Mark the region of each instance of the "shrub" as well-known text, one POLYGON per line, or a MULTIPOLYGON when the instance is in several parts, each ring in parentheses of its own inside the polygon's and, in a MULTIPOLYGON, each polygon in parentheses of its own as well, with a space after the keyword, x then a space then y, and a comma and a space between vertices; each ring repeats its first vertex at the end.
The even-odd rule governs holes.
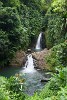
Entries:
POLYGON ((9 95, 10 93, 11 92, 6 89, 6 85, 8 82, 6 78, 2 77, 0 77, 0 100, 11 100, 9 95))
POLYGON ((67 66, 67 59, 66 61, 67 57, 67 54, 66 56, 67 52, 67 42, 63 42, 65 43, 62 43, 53 47, 52 49, 51 47, 51 50, 49 54, 46 58, 46 60, 48 64, 51 68, 53 70, 55 70, 55 68, 60 67, 61 68, 67 66))

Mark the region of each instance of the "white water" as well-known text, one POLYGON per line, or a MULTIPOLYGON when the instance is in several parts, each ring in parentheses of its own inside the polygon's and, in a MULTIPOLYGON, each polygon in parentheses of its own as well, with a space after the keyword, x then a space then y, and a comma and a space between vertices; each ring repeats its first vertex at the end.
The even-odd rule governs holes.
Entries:
POLYGON ((27 57, 27 60, 25 64, 25 69, 22 71, 25 73, 29 73, 37 71, 35 70, 34 67, 33 59, 31 54, 30 53, 27 57))
MULTIPOLYGON (((40 70, 39 71, 34 68, 34 66, 33 59, 31 54, 30 53, 27 57, 27 60, 25 64, 25 67, 20 68, 16 68, 10 67, 11 68, 8 67, 4 69, 4 70, 0 72, 0 75, 7 77, 9 77, 16 74, 16 73, 20 73, 18 74, 21 75, 22 80, 23 79, 25 79, 25 83, 26 89, 25 87, 24 92, 28 94, 29 95, 33 95, 35 91, 36 91, 43 88, 46 83, 45 81, 45 83, 41 83, 41 79, 49 78, 49 74, 48 76, 44 71, 40 70)), ((21 83, 20 90, 23 90, 22 84, 21 83)))
POLYGON ((40 43, 42 35, 42 32, 41 32, 38 37, 38 39, 36 45, 36 50, 40 50, 41 48, 41 44, 40 43))

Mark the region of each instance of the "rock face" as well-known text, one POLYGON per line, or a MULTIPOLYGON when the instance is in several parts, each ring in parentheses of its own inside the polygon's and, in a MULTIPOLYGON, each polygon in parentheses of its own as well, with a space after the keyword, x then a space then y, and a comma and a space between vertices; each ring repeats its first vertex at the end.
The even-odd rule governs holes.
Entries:
POLYGON ((37 52, 32 53, 34 59, 35 58, 37 60, 37 64, 36 65, 35 63, 36 67, 43 69, 49 69, 49 68, 45 61, 45 57, 48 53, 50 51, 45 48, 44 50, 37 52))
MULTIPOLYGON (((37 52, 33 52, 32 54, 34 61, 34 65, 36 69, 49 69, 48 65, 46 64, 45 57, 49 52, 49 50, 45 49, 44 50, 37 52)), ((20 67, 24 66, 24 63, 25 65, 27 55, 24 51, 20 50, 21 51, 17 51, 15 56, 12 60, 10 64, 10 66, 16 67, 20 67)), ((30 51, 30 50, 29 49, 29 51, 30 51)))
POLYGON ((10 64, 10 66, 16 67, 20 67, 24 65, 26 57, 26 55, 24 51, 20 50, 21 51, 17 51, 15 56, 12 60, 10 64))

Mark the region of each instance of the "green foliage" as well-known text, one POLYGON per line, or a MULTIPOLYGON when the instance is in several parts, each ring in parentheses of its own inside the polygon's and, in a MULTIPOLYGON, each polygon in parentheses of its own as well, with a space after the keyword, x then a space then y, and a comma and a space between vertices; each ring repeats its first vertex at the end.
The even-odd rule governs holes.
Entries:
POLYGON ((6 78, 2 77, 0 77, 0 100, 11 100, 9 96, 9 92, 10 93, 6 88, 6 84, 8 83, 6 78))
POLYGON ((61 69, 63 70, 57 70, 60 72, 58 74, 54 74, 52 78, 51 79, 40 92, 41 93, 37 93, 37 91, 33 96, 29 97, 28 97, 24 100, 55 100, 53 99, 58 100, 66 100, 67 98, 67 83, 66 85, 67 79, 67 74, 66 76, 67 71, 67 67, 65 68, 61 69), (63 78, 61 74, 61 73, 63 72, 63 78))
POLYGON ((8 0, 7 5, 8 3, 8 7, 9 6, 15 7, 13 6, 17 7, 20 7, 20 0, 8 0))
POLYGON ((0 0, 0 6, 1 8, 3 4, 0 0))
POLYGON ((46 13, 44 19, 45 17, 44 21, 46 18, 46 22, 45 20, 43 24, 44 25, 45 31, 46 42, 47 48, 50 48, 57 44, 61 43, 62 42, 66 39, 67 29, 67 24, 66 20, 67 16, 67 8, 66 10, 67 7, 66 0, 62 1, 64 0, 53 0, 51 3, 51 5, 48 9, 46 13))
POLYGON ((0 59, 3 59, 1 60, 5 63, 1 63, 2 66, 4 66, 6 62, 7 63, 13 56, 15 51, 17 51, 17 48, 18 50, 21 45, 19 45, 20 43, 20 35, 21 37, 20 30, 20 25, 21 27, 19 16, 16 10, 16 9, 9 7, 2 7, 0 11, 0 29, 4 31, 0 31, 0 42, 1 42, 0 46, 1 44, 0 48, 1 48, 0 52, 1 56, 0 57, 3 57, 1 58, 0 59))
POLYGON ((39 11, 41 10, 41 0, 35 0, 37 1, 33 0, 26 0, 28 1, 24 0, 19 0, 22 2, 24 2, 22 3, 33 9, 35 9, 39 11))
POLYGON ((55 100, 53 99, 58 100, 63 100, 64 97, 64 100, 66 100, 67 98, 67 83, 66 85, 67 79, 67 73, 66 75, 67 71, 67 67, 65 68, 63 68, 57 71, 60 73, 56 74, 53 74, 53 75, 51 79, 40 92, 36 92, 33 96, 28 96, 23 93, 24 85, 24 79, 18 74, 17 74, 13 77, 8 78, 10 79, 3 78, 5 77, 0 77, 0 91, 1 89, 0 94, 0 100, 13 100, 11 99, 15 100, 19 100, 17 99, 22 100, 55 100), (23 83, 22 86, 22 90, 21 87, 21 83, 23 83))
POLYGON ((29 30, 27 28, 23 28, 22 30, 21 28, 21 35, 20 39, 21 49, 22 47, 25 51, 27 49, 30 43, 29 36, 29 30))
POLYGON ((66 100, 67 98, 67 86, 63 88, 61 88, 61 89, 58 93, 57 99, 60 100, 64 100, 62 99, 66 100))
MULTIPOLYGON (((22 49, 26 50, 30 45, 31 44, 32 44, 35 39, 36 42, 36 39, 40 31, 42 26, 43 18, 41 14, 39 8, 40 10, 40 4, 38 0, 36 2, 34 1, 29 1, 28 5, 26 2, 28 1, 24 1, 23 2, 19 0, 10 0, 4 1, 6 0, 1 0, 0 5, 1 5, 0 10, 0 30, 1 30, 7 34, 8 42, 9 40, 8 48, 8 52, 4 53, 4 55, 7 55, 6 64, 9 63, 15 54, 16 51, 20 49, 22 49), (32 8, 35 6, 35 9, 32 8), (24 5, 25 3, 27 5, 24 5), (3 1, 3 5, 2 3, 3 1), (22 3, 24 2, 24 4, 22 3)), ((5 60, 3 59, 2 58, 3 64, 1 61, 1 66, 5 66, 5 62, 4 64, 5 60)), ((5 57, 6 59, 6 56, 5 57)))
POLYGON ((24 82, 24 78, 23 80, 19 74, 19 77, 17 73, 16 76, 12 77, 11 77, 8 79, 5 78, 0 76, 0 100, 19 100, 17 99, 21 100, 25 100, 25 94, 22 92, 24 88, 23 84, 22 85, 22 90, 21 87, 21 83, 25 83, 24 82))
POLYGON ((18 14, 16 10, 16 9, 9 7, 3 7, 2 9, 1 7, 0 14, 0 28, 4 31, 8 32, 15 31, 16 29, 17 32, 17 29, 15 28, 18 28, 19 30, 20 24, 20 19, 18 14))
POLYGON ((22 9, 20 13, 21 13, 21 20, 24 27, 25 28, 29 31, 27 32, 29 37, 29 41, 30 43, 34 41, 31 40, 36 40, 37 37, 40 31, 42 26, 43 18, 39 11, 35 9, 30 8, 24 5, 22 5, 21 8, 22 9))
POLYGON ((19 74, 15 75, 17 76, 11 76, 8 80, 8 84, 7 85, 8 89, 14 92, 18 92, 17 93, 21 91, 23 91, 24 87, 23 85, 24 81, 24 78, 23 80, 19 74), (21 86, 22 84, 22 88, 21 90, 21 86))
POLYGON ((63 66, 67 66, 67 54, 66 56, 67 52, 67 42, 63 42, 65 43, 62 43, 53 47, 50 52, 51 53, 47 56, 46 60, 48 64, 51 68, 53 70, 55 70, 55 66, 56 67, 62 68, 63 66))
POLYGON ((17 100, 20 99, 24 100, 25 98, 25 94, 23 93, 24 87, 24 81, 25 81, 22 77, 21 75, 17 74, 15 74, 17 75, 12 77, 12 75, 8 80, 8 84, 6 85, 8 90, 12 92, 10 92, 10 97, 13 99, 17 100), (21 85, 22 85, 22 86, 21 87, 21 85))
POLYGON ((48 48, 53 47, 55 45, 60 43, 64 41, 65 35, 64 31, 62 34, 63 26, 64 22, 63 24, 63 18, 61 16, 55 15, 51 15, 48 20, 48 28, 46 32, 46 43, 48 48))
POLYGON ((41 93, 37 92, 32 96, 28 96, 23 93, 24 87, 24 79, 22 79, 22 77, 17 75, 17 76, 12 77, 9 79, 3 78, 5 77, 0 77, 0 100, 55 100, 66 100, 67 98, 67 83, 66 85, 67 79, 67 43, 66 38, 67 40, 67 4, 66 0, 0 0, 0 66, 4 66, 9 63, 15 54, 16 51, 20 49, 26 50, 30 45, 34 41, 35 42, 38 35, 41 30, 45 31, 46 43, 47 48, 49 48, 53 47, 50 52, 46 59, 48 64, 51 68, 53 70, 57 72, 59 74, 53 74, 53 76, 51 79, 40 92, 41 93), (65 43, 62 43, 63 42, 65 43), (57 45, 58 44, 60 45, 57 45))
POLYGON ((2 3, 3 1, 3 6, 8 7, 14 7, 19 8, 20 6, 20 0, 0 0, 2 3))
POLYGON ((1 29, 0 32, 0 67, 2 65, 3 67, 5 63, 6 65, 7 58, 8 54, 7 56, 8 50, 9 40, 7 35, 5 31, 4 33, 1 29))
POLYGON ((46 14, 47 10, 50 8, 51 4, 51 0, 41 0, 41 5, 42 13, 45 14, 46 14))
POLYGON ((67 16, 67 4, 66 0, 53 0, 53 3, 51 5, 53 9, 54 12, 62 13, 64 16, 67 16))

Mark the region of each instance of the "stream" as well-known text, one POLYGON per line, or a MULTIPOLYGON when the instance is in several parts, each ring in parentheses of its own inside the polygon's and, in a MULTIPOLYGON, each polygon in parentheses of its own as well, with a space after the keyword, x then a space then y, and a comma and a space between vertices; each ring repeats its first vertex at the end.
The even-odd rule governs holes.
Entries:
POLYGON ((31 54, 30 53, 27 57, 27 60, 24 67, 19 67, 21 68, 17 67, 9 67, 8 69, 8 67, 1 70, 0 75, 4 76, 8 78, 11 76, 16 75, 14 74, 18 73, 22 75, 22 79, 23 77, 26 81, 25 80, 25 85, 26 87, 24 92, 28 94, 29 95, 33 95, 35 91, 37 91, 43 88, 46 83, 47 82, 41 82, 41 80, 46 78, 50 78, 50 77, 49 73, 48 75, 46 71, 45 73, 44 71, 39 69, 35 69, 34 66, 33 59, 31 54))
MULTIPOLYGON (((28 54, 27 56, 27 60, 25 64, 25 66, 19 67, 8 67, 1 70, 0 73, 1 76, 4 76, 8 78, 11 76, 13 76, 18 73, 22 75, 22 78, 26 79, 25 80, 25 85, 26 87, 24 92, 28 94, 29 95, 33 95, 35 91, 38 91, 43 88, 46 83, 47 82, 41 82, 41 80, 45 80, 45 77, 47 79, 48 78, 49 80, 50 76, 47 72, 43 71, 45 70, 37 69, 33 68, 35 67, 33 59, 31 54, 28 54)), ((41 46, 40 43, 42 35, 42 33, 40 33, 38 38, 36 46, 36 50, 41 50, 41 46)))

